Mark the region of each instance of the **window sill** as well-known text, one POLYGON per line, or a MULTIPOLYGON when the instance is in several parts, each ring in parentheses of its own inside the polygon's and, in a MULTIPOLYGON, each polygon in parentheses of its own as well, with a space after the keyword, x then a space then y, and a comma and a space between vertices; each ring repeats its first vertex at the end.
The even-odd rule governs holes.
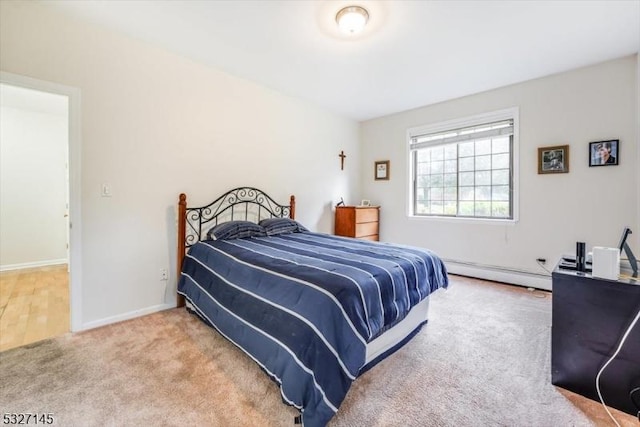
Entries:
POLYGON ((406 215, 410 221, 434 221, 438 222, 463 223, 472 223, 492 225, 514 225, 518 222, 518 218, 510 219, 486 218, 451 217, 441 216, 426 216, 406 215))

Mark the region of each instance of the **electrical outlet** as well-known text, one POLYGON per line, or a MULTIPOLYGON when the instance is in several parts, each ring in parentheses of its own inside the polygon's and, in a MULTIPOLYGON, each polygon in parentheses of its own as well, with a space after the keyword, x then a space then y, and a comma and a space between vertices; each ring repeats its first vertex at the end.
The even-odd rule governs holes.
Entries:
POLYGON ((163 268, 164 269, 160 269, 160 280, 163 281, 167 281, 169 277, 168 270, 163 268))

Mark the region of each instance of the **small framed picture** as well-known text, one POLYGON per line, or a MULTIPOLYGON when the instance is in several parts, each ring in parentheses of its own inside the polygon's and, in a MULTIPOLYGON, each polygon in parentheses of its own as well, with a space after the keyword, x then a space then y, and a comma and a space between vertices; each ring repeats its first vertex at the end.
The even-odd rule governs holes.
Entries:
POLYGON ((560 146, 542 147, 538 148, 538 174, 569 173, 569 144, 560 146))
POLYGON ((361 206, 370 207, 371 205, 370 200, 364 199, 361 202, 361 206))
POLYGON ((374 174, 375 180, 389 180, 390 172, 390 161, 375 161, 374 168, 374 174))
POLYGON ((589 166, 606 166, 617 165, 619 164, 620 148, 619 140, 609 140, 605 141, 589 142, 589 166))

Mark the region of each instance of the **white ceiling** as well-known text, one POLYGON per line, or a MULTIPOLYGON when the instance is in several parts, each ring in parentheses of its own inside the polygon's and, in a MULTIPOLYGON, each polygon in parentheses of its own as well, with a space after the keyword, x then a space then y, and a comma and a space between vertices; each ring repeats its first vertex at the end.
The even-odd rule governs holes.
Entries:
POLYGON ((337 113, 361 121, 548 75, 636 53, 640 50, 640 0, 576 1, 369 1, 264 1, 144 1, 56 1, 54 6, 96 23, 101 24, 289 95, 311 101, 337 113), (342 8, 353 3, 369 10, 370 20, 364 32, 354 38, 340 35, 335 24, 335 13, 342 8))

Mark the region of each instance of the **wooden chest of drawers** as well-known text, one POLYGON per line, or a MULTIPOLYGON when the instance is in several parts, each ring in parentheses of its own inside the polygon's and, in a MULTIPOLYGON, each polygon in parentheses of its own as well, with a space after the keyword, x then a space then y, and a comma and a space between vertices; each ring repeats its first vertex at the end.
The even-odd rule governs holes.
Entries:
POLYGON ((336 208, 335 221, 335 234, 341 236, 352 237, 375 241, 379 241, 379 207, 343 206, 336 208))

